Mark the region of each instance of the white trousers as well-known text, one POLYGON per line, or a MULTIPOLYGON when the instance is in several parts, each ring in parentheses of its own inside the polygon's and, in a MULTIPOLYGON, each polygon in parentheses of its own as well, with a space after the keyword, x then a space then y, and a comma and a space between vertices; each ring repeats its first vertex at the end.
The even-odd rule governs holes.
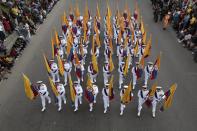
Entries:
POLYGON ((76 95, 75 100, 75 109, 78 109, 78 103, 82 104, 82 94, 80 95, 76 95))
POLYGON ((58 106, 61 110, 62 106, 62 99, 64 103, 66 103, 66 99, 65 94, 61 94, 63 95, 59 95, 57 96, 58 102, 58 106))
POLYGON ((107 109, 109 106, 109 97, 103 97, 104 106, 104 110, 108 110, 107 109))
POLYGON ((44 96, 42 95, 40 95, 42 106, 44 108, 46 108, 46 98, 48 101, 49 104, 51 100, 51 99, 48 94, 47 92, 44 96))

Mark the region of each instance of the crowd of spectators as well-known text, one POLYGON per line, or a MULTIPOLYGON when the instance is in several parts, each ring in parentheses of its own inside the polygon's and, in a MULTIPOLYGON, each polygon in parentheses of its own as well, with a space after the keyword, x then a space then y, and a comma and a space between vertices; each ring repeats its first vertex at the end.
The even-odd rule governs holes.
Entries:
POLYGON ((182 44, 183 47, 187 48, 192 51, 193 56, 194 54, 194 59, 197 63, 197 0, 151 0, 153 6, 154 18, 155 22, 162 21, 164 21, 167 15, 168 17, 169 15, 168 25, 171 24, 173 28, 176 32, 177 34, 178 42, 182 44))
POLYGON ((40 24, 42 24, 47 15, 52 9, 58 0, 0 0, 0 81, 4 79, 7 79, 5 75, 12 72, 10 70, 14 64, 14 62, 21 53, 29 41, 31 36, 35 34, 38 26, 40 24), (7 45, 5 44, 6 38, 8 38, 12 33, 16 33, 18 38, 16 40, 12 46, 11 49, 7 49, 7 45))

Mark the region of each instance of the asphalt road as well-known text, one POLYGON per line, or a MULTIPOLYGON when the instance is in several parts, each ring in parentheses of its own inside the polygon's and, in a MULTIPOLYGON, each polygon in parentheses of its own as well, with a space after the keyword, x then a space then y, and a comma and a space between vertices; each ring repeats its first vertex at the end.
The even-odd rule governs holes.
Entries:
MULTIPOLYGON (((53 27, 60 31, 61 18, 64 10, 68 11, 70 3, 75 6, 75 0, 60 0, 48 16, 44 23, 40 27, 35 36, 32 37, 31 42, 25 50, 22 55, 16 63, 8 80, 4 81, 0 83, 0 131, 64 131, 62 130, 71 131, 121 131, 135 130, 140 131, 154 131, 158 130, 163 131, 195 131, 197 127, 196 123, 197 119, 197 95, 195 95, 197 91, 197 67, 192 59, 191 52, 179 45, 173 30, 168 28, 166 31, 162 31, 161 23, 154 24, 153 19, 151 5, 149 0, 138 0, 142 16, 149 33, 147 34, 153 33, 153 45, 151 55, 148 59, 154 61, 159 52, 162 51, 161 67, 157 81, 164 89, 166 91, 175 81, 178 85, 174 98, 173 106, 168 110, 162 113, 158 111, 154 120, 151 116, 151 109, 143 108, 141 118, 137 118, 137 91, 142 84, 143 84, 141 79, 138 83, 138 87, 134 92, 135 97, 133 101, 127 105, 123 116, 119 116, 120 104, 118 85, 118 74, 117 70, 114 72, 115 80, 114 86, 116 94, 115 99, 111 102, 110 111, 108 114, 103 114, 103 103, 101 95, 101 90, 103 86, 103 76, 101 71, 97 80, 100 92, 95 109, 92 113, 89 113, 88 108, 88 103, 84 100, 77 113, 74 113, 70 101, 67 89, 68 102, 64 107, 63 111, 57 113, 57 107, 52 100, 52 105, 47 105, 47 111, 43 113, 41 111, 41 103, 39 98, 34 101, 29 101, 25 96, 22 78, 23 71, 34 83, 38 80, 42 80, 49 86, 47 75, 43 62, 42 52, 45 52, 48 57, 51 56, 50 39, 53 27)), ((96 0, 87 0, 92 15, 95 14, 96 6, 96 0)), ((106 10, 106 2, 101 0, 97 0, 101 8, 102 17, 106 10)), ((113 0, 108 0, 113 11, 116 9, 117 1, 113 0)), ((125 6, 126 0, 120 0, 119 1, 119 7, 122 11, 125 6)), ((133 13, 134 5, 134 0, 127 0, 127 2, 133 13)), ((102 52, 99 61, 100 72, 102 68, 104 57, 102 52)), ((83 11, 85 6, 84 0, 78 0, 81 11, 83 11)), ((117 59, 114 55, 113 59, 117 64, 117 59)), ((128 77, 126 83, 128 83, 130 77, 128 77)), ((153 81, 148 84, 152 85, 153 81)), ((49 88, 52 97, 51 89, 49 88)), ((73 79, 77 79, 74 76, 73 79)))

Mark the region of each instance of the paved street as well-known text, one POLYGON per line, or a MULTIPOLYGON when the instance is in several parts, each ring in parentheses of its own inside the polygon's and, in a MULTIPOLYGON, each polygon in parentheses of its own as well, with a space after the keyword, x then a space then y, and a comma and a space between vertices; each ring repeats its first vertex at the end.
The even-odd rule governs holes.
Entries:
MULTIPOLYGON (((152 32, 153 38, 153 43, 151 55, 147 60, 154 61, 161 50, 162 51, 161 68, 158 75, 157 82, 163 87, 165 92, 169 87, 169 86, 176 82, 179 85, 175 94, 173 103, 170 109, 162 113, 158 111, 154 120, 152 117, 152 111, 145 106, 142 110, 141 114, 141 118, 137 118, 137 92, 140 86, 144 85, 142 79, 137 84, 137 88, 134 92, 135 96, 133 102, 129 103, 126 108, 123 116, 119 116, 120 110, 120 101, 118 87, 118 75, 117 66, 118 61, 115 55, 113 57, 116 69, 114 72, 114 77, 115 99, 111 102, 109 114, 103 114, 103 104, 101 92, 103 84, 102 66, 104 62, 103 47, 100 53, 99 62, 100 73, 97 79, 97 84, 99 87, 99 94, 95 108, 93 112, 89 114, 88 103, 84 98, 83 105, 79 107, 79 111, 75 114, 71 105, 68 87, 66 87, 68 102, 61 112, 57 112, 57 105, 55 105, 53 100, 51 105, 47 105, 47 109, 43 114, 41 111, 41 102, 39 97, 34 101, 29 101, 25 95, 22 77, 22 73, 25 73, 33 83, 39 80, 43 81, 48 85, 51 97, 53 98, 52 92, 49 83, 42 55, 43 51, 49 58, 51 55, 51 46, 50 39, 52 31, 55 27, 60 33, 61 27, 61 17, 66 9, 68 13, 70 2, 74 6, 76 0, 60 0, 49 15, 45 21, 38 30, 35 36, 33 36, 30 43, 24 51, 23 54, 16 63, 8 80, 2 81, 0 84, 0 131, 82 131, 126 131, 130 130, 143 131, 195 131, 197 127, 197 96, 195 92, 197 92, 197 65, 192 59, 191 52, 184 48, 177 42, 175 32, 169 28, 165 31, 162 30, 161 22, 154 24, 151 4, 149 0, 137 0, 140 8, 140 12, 143 18, 146 27, 148 31, 148 37, 152 32)), ((98 1, 102 16, 104 16, 106 9, 106 4, 105 0, 91 0, 87 0, 92 17, 94 16, 96 11, 96 1, 98 1)), ((117 1, 119 1, 119 8, 123 11, 126 1, 133 13, 134 7, 134 0, 108 0, 114 15, 116 9, 117 1)), ((85 0, 78 0, 81 12, 84 11, 85 5, 85 0)), ((152 85, 155 81, 151 81, 148 85, 152 85)), ((88 61, 85 66, 87 70, 88 61)), ((85 88, 85 81, 82 86, 85 88)), ((91 59, 89 55, 87 60, 91 59)), ((131 80, 128 78, 127 83, 131 80)), ((75 76, 72 80, 76 80, 75 76)))

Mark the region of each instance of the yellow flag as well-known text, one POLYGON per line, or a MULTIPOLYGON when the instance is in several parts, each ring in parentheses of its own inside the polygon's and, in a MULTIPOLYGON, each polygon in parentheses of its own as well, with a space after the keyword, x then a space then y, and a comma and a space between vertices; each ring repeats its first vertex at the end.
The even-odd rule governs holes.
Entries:
POLYGON ((161 56, 162 53, 160 51, 160 53, 156 60, 154 65, 156 65, 159 71, 160 68, 161 56))
POLYGON ((164 107, 163 105, 164 109, 164 110, 170 107, 171 107, 174 94, 176 90, 177 86, 176 82, 175 84, 173 84, 170 88, 169 96, 167 98, 164 102, 164 107))
POLYGON ((80 11, 79 10, 78 3, 76 2, 75 15, 77 18, 80 16, 80 11))
POLYGON ((70 75, 68 76, 69 80, 70 92, 70 94, 72 103, 76 102, 75 101, 75 98, 76 94, 75 89, 74 89, 72 80, 70 75))
POLYGON ((93 70, 97 72, 98 74, 98 66, 97 59, 95 55, 96 54, 92 54, 92 58, 93 70))
POLYGON ((152 87, 149 94, 150 97, 153 97, 156 91, 157 83, 154 83, 152 86, 152 87))
POLYGON ((145 31, 144 27, 144 23, 142 19, 142 15, 141 18, 141 31, 144 36, 145 31))
POLYGON ((86 1, 86 5, 85 7, 84 20, 86 24, 89 18, 89 11, 88 7, 87 0, 86 1))
POLYGON ((121 98, 121 101, 126 104, 127 103, 129 103, 132 99, 131 93, 132 91, 131 85, 132 87, 131 83, 132 82, 130 82, 127 89, 126 89, 124 94, 121 98))
POLYGON ((146 44, 146 39, 147 35, 146 30, 143 34, 143 44, 146 44))
POLYGON ((97 2, 97 9, 96 16, 99 18, 97 19, 101 19, 101 17, 99 7, 97 2))
POLYGON ((55 29, 55 42, 57 43, 55 43, 59 48, 60 41, 59 40, 57 31, 55 29))
POLYGON ((134 50, 134 55, 136 56, 138 52, 139 48, 138 45, 139 47, 138 42, 137 40, 134 50))
POLYGON ((94 36, 92 36, 92 53, 95 54, 95 43, 94 36))
POLYGON ((150 54, 152 41, 152 35, 150 35, 150 37, 145 48, 144 52, 144 56, 145 58, 149 56, 150 54))
POLYGON ((33 92, 31 88, 31 83, 28 77, 24 74, 23 73, 23 77, 25 92, 27 97, 31 100, 33 100, 35 97, 33 92))
POLYGON ((112 39, 110 39, 109 42, 109 46, 113 54, 113 46, 112 39))
POLYGON ((54 83, 50 77, 49 78, 48 76, 49 80, 52 90, 56 97, 59 95, 59 94, 56 87, 54 83))
POLYGON ((55 53, 54 44, 54 40, 51 36, 51 43, 52 55, 53 60, 54 59, 55 53))
POLYGON ((127 57, 124 69, 124 76, 126 76, 128 72, 129 67, 130 55, 130 53, 127 57))
POLYGON ((143 55, 139 63, 142 69, 144 69, 145 62, 144 57, 143 55))
POLYGON ((109 63, 110 71, 111 73, 114 69, 114 66, 112 56, 110 53, 109 63))
POLYGON ((87 75, 87 87, 90 87, 88 88, 92 87, 92 83, 89 75, 87 75))
POLYGON ((66 12, 64 11, 63 19, 63 23, 67 25, 68 25, 68 22, 66 16, 66 12))
POLYGON ((43 54, 44 60, 45 65, 48 73, 52 72, 51 71, 51 69, 50 69, 48 61, 45 55, 46 54, 43 54))
POLYGON ((63 62, 60 57, 58 54, 57 59, 60 72, 60 73, 63 77, 64 73, 64 67, 63 62))
MULTIPOLYGON (((114 95, 113 92, 113 84, 114 76, 112 74, 109 84, 109 97, 115 97, 112 95, 114 95)), ((114 98, 112 98, 112 99, 113 99, 114 98)))

